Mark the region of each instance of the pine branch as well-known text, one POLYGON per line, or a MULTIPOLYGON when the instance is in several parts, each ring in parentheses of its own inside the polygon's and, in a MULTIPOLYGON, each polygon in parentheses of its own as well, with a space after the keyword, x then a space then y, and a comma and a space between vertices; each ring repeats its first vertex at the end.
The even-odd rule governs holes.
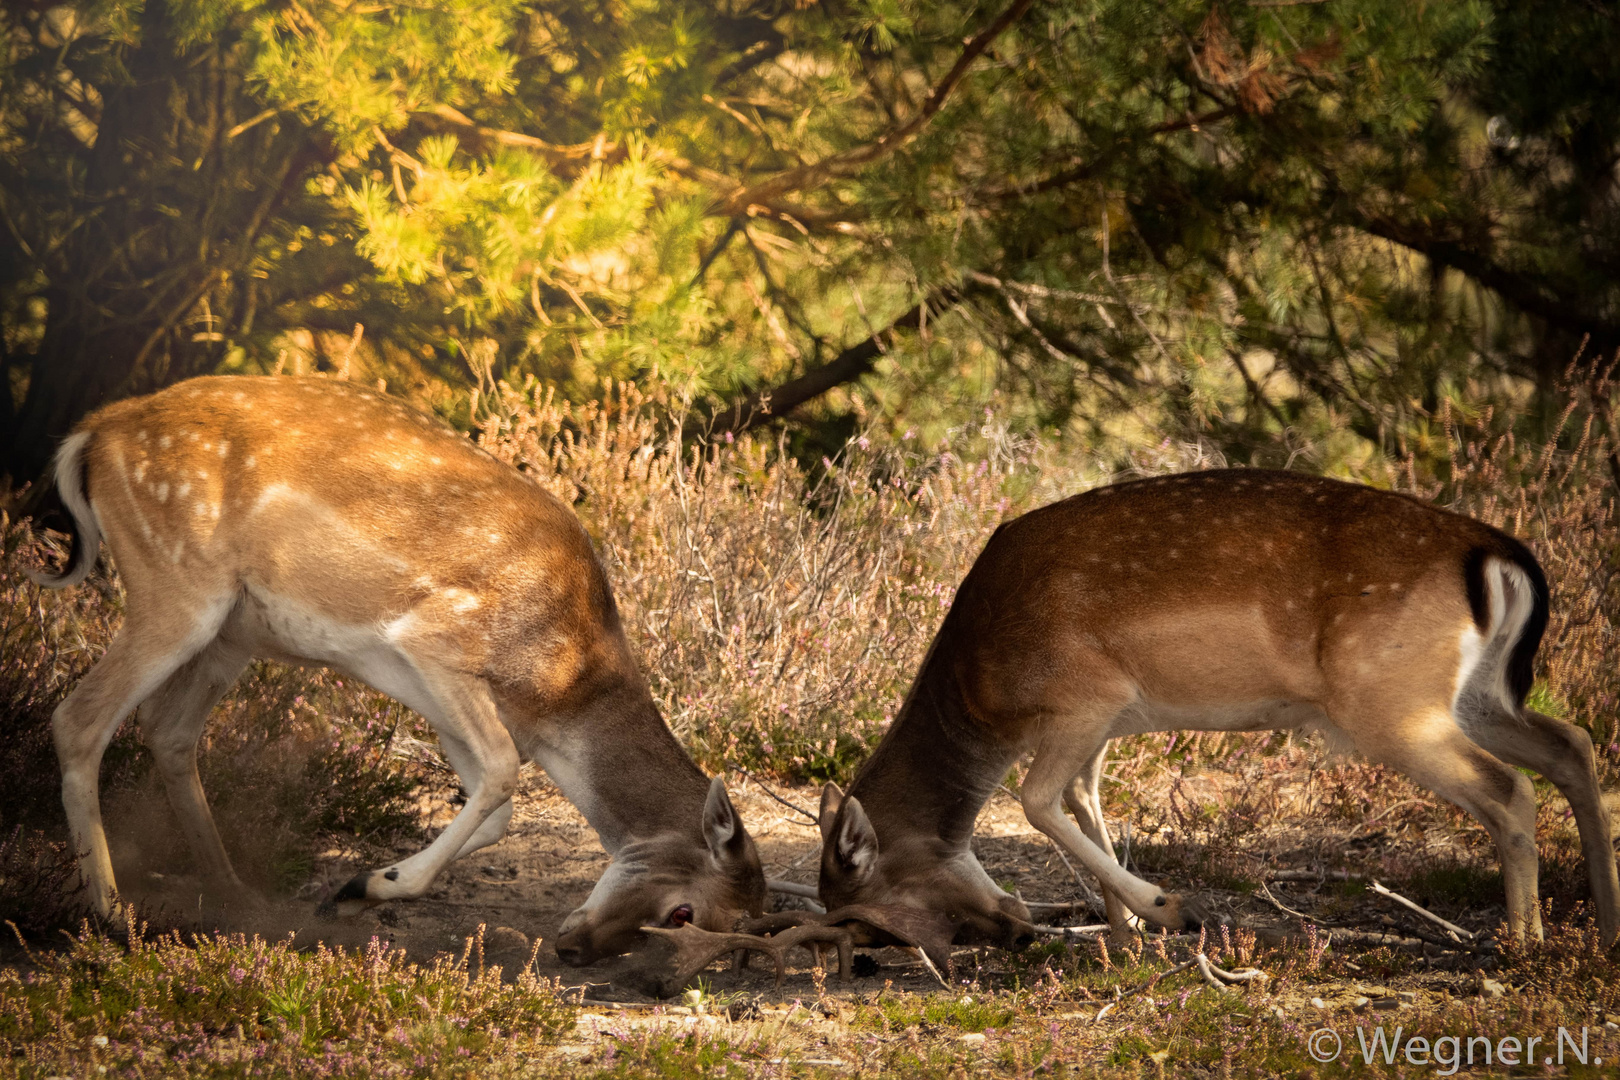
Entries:
POLYGON ((788 193, 818 187, 829 180, 850 175, 867 165, 889 155, 914 137, 930 122, 963 79, 971 66, 992 42, 1027 12, 1034 0, 1015 0, 1002 14, 975 37, 967 42, 960 56, 947 74, 927 95, 916 115, 873 141, 779 173, 756 184, 733 191, 722 199, 717 212, 729 215, 745 213, 751 204, 769 205, 788 193))
POLYGON ((1602 353, 1620 342, 1620 322, 1583 308, 1559 296, 1555 288, 1531 275, 1503 266, 1484 254, 1454 240, 1434 235, 1384 217, 1353 210, 1349 212, 1354 224, 1365 231, 1421 254, 1439 264, 1456 270, 1489 288, 1522 311, 1577 334, 1591 334, 1602 353))
MULTIPOLYGON (((978 198, 989 200, 1011 200, 1062 188, 1094 177, 1108 161, 1129 145, 1129 137, 1111 147, 1111 152, 1103 157, 1089 162, 1084 162, 1035 181, 996 188, 979 193, 978 198)), ((1202 126, 1218 122, 1242 111, 1235 106, 1225 106, 1194 116, 1188 116, 1159 124, 1143 132, 1141 137, 1150 137, 1187 130, 1196 130, 1202 126)))
POLYGON ((920 325, 925 304, 932 311, 953 303, 959 298, 953 289, 936 289, 928 298, 893 321, 888 327, 845 349, 834 359, 770 389, 748 394, 733 405, 719 411, 706 431, 708 435, 737 434, 768 424, 838 386, 851 382, 869 373, 885 350, 880 338, 899 329, 914 329, 920 325))
POLYGON ((601 133, 592 141, 575 144, 554 144, 530 135, 480 124, 451 106, 441 104, 417 112, 413 115, 433 126, 448 127, 477 140, 534 151, 547 159, 554 167, 565 169, 594 161, 617 162, 627 155, 628 150, 622 142, 608 140, 601 133))

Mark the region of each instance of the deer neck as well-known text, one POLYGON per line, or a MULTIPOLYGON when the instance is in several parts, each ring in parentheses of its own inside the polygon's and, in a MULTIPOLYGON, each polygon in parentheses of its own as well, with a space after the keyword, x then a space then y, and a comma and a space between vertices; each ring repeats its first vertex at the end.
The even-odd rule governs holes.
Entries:
POLYGON ((528 751, 568 799, 584 815, 610 856, 628 844, 671 832, 698 836, 710 781, 686 753, 662 719, 644 685, 604 696, 569 723, 553 725, 528 751))
POLYGON ((954 849, 967 849, 977 814, 1020 755, 1020 747, 1000 737, 970 712, 957 678, 950 639, 950 619, 946 620, 889 731, 855 778, 848 795, 858 798, 885 849, 918 842, 954 849))

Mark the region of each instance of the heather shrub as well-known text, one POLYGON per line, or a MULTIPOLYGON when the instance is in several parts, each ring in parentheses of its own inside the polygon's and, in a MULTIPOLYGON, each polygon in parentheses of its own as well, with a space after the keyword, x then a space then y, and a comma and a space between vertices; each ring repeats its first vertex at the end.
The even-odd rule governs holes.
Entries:
POLYGON ((483 398, 481 444, 574 505, 597 544, 667 720, 702 764, 715 771, 739 764, 794 779, 847 779, 891 720, 961 579, 995 527, 1009 515, 1079 489, 1084 480, 1039 443, 1012 436, 989 415, 977 429, 957 431, 929 447, 908 436, 888 446, 856 437, 837 455, 808 465, 795 461, 775 435, 684 441, 681 410, 667 396, 620 384, 604 401, 572 406, 532 381, 519 388, 502 385, 483 398))
POLYGON ((290 940, 275 942, 239 935, 131 935, 127 943, 85 930, 62 952, 33 954, 31 971, 0 968, 0 1061, 26 1075, 278 1076, 331 1078, 372 1076, 427 1077, 475 1075, 498 1060, 520 1061, 567 1030, 572 1014, 553 984, 524 971, 504 983, 499 969, 482 965, 482 926, 457 959, 443 957, 426 964, 409 962, 404 952, 374 940, 362 951, 293 949, 290 940))

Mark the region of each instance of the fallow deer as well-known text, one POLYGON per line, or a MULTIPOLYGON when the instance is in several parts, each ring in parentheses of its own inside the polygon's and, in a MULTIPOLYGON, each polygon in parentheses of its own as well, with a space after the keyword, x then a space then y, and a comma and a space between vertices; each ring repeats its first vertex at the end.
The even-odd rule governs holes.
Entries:
POLYGON ((98 772, 104 749, 123 719, 134 709, 181 826, 205 873, 231 890, 241 889, 212 818, 197 772, 196 746, 210 711, 253 657, 330 667, 369 684, 428 718, 467 791, 466 804, 437 838, 419 854, 353 877, 331 899, 344 909, 422 895, 450 861, 497 842, 507 830, 521 760, 537 762, 593 826, 613 860, 589 897, 561 926, 555 945, 562 960, 578 965, 631 947, 644 924, 729 930, 740 914, 761 912, 766 888, 757 852, 720 779, 707 780, 662 721, 629 647, 607 578, 578 519, 561 501, 450 429, 384 395, 334 380, 212 376, 107 406, 83 421, 58 449, 54 478, 77 528, 72 560, 64 575, 40 583, 60 587, 84 580, 105 540, 127 593, 125 621, 103 657, 56 710, 53 725, 67 815, 90 897, 103 914, 115 905, 115 880, 99 809, 98 772))
POLYGON ((1536 806, 1531 780, 1511 766, 1534 769, 1558 786, 1573 810, 1590 878, 1593 911, 1606 941, 1620 933, 1620 886, 1590 738, 1581 728, 1525 707, 1534 656, 1548 620, 1548 588, 1542 571, 1526 546, 1495 528, 1399 494, 1289 472, 1222 470, 1132 481, 1096 489, 1028 513, 999 527, 965 578, 896 719, 845 795, 829 784, 822 799, 820 894, 828 909, 851 904, 909 904, 942 912, 984 934, 1004 936, 1028 925, 1028 907, 993 883, 968 847, 976 815, 1016 760, 1032 753, 1020 796, 1026 818, 1101 880, 1110 923, 1120 932, 1129 913, 1177 930, 1198 918, 1193 905, 1126 872, 1115 860, 1097 793, 1107 741, 1118 736, 1191 728, 1223 731, 1316 728, 1405 773, 1478 818, 1495 842, 1504 873, 1509 931, 1538 937, 1536 806))

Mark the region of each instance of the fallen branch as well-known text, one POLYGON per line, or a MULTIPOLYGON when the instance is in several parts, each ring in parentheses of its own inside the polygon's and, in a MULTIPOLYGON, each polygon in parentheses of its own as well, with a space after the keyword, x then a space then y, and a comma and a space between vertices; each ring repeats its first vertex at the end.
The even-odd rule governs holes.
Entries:
POLYGON ((1156 974, 1144 982, 1123 992, 1118 993, 1114 1000, 1103 1007, 1093 1019, 1093 1023, 1100 1023, 1108 1012, 1125 999, 1149 989, 1161 981, 1194 967, 1197 963, 1197 958, 1183 962, 1164 972, 1156 974))
POLYGON ((1374 879, 1370 884, 1370 888, 1376 893, 1390 898, 1418 914, 1441 926, 1462 941, 1473 942, 1476 938, 1475 934, 1431 912, 1405 897, 1387 888, 1374 879))
POLYGON ((769 891, 783 894, 812 899, 819 899, 819 890, 814 886, 777 879, 767 879, 767 886, 769 891))
POLYGON ((1051 936, 1060 936, 1067 940, 1077 939, 1081 935, 1094 934, 1108 931, 1111 927, 1106 923, 1072 927, 1061 927, 1038 924, 1034 926, 1035 933, 1051 936))
POLYGON ((1266 883, 1262 880, 1260 887, 1262 897, 1280 911, 1308 922, 1318 922, 1315 919, 1283 904, 1272 894, 1266 883))
MULTIPOLYGON (((809 811, 777 794, 745 770, 738 769, 739 773, 758 787, 768 796, 780 804, 807 818, 810 825, 819 825, 819 817, 809 811)), ((813 893, 808 895, 819 895, 813 893)))
POLYGON ((1269 876, 1272 881, 1310 881, 1320 883, 1327 880, 1344 881, 1361 879, 1364 875, 1343 870, 1313 870, 1301 868, 1297 869, 1286 869, 1273 871, 1269 876))

